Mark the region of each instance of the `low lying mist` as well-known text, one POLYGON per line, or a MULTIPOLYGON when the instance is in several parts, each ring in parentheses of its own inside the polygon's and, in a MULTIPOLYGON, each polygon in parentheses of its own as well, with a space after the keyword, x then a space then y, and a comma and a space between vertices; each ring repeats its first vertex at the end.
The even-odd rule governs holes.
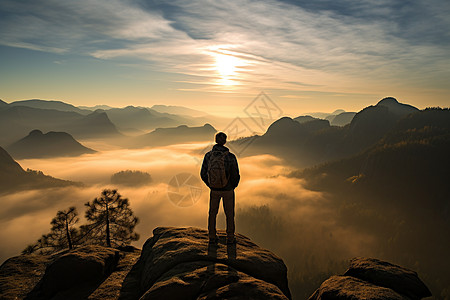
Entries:
MULTIPOLYGON (((188 144, 164 147, 133 150, 116 149, 96 144, 97 153, 71 158, 33 159, 18 161, 23 167, 38 170, 58 178, 83 182, 86 187, 71 187, 55 189, 25 191, 3 196, 0 216, 1 238, 0 258, 2 262, 9 257, 17 255, 29 244, 50 230, 50 222, 58 210, 66 209, 71 206, 76 206, 84 223, 84 203, 98 197, 104 188, 116 188, 123 197, 129 199, 133 211, 140 221, 135 230, 141 235, 141 239, 132 244, 140 248, 146 240, 152 236, 152 230, 159 226, 193 226, 206 228, 209 196, 209 191, 199 178, 200 167, 203 156, 202 151, 208 144, 188 144), (124 170, 137 170, 149 173, 152 178, 151 184, 140 187, 115 186, 110 183, 111 175, 124 170), (192 174, 193 185, 198 187, 194 192, 169 185, 178 174, 192 174), (181 205, 173 196, 174 191, 189 200, 187 205, 181 205)), ((346 266, 346 261, 355 256, 374 256, 375 236, 359 231, 357 226, 346 226, 336 216, 336 207, 327 195, 305 189, 302 179, 283 176, 293 170, 276 157, 267 155, 238 158, 242 181, 236 191, 236 231, 248 236, 261 246, 270 249, 282 258, 287 263, 290 285, 294 298, 306 298, 331 274, 342 273, 346 266)), ((218 218, 218 229, 225 229, 225 218, 221 207, 218 218)))

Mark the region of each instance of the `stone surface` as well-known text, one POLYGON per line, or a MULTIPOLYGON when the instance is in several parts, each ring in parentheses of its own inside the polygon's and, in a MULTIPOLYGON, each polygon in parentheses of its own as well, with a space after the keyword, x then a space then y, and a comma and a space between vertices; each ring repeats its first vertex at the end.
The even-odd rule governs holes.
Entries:
POLYGON ((237 244, 227 245, 225 241, 225 232, 220 232, 218 245, 208 245, 207 230, 195 228, 156 228, 153 236, 144 245, 140 259, 130 274, 129 283, 124 282, 123 291, 130 299, 137 299, 143 295, 143 299, 159 299, 163 297, 167 299, 189 298, 194 299, 213 299, 224 298, 247 299, 291 299, 287 281, 287 269, 282 260, 269 251, 259 247, 243 235, 236 234, 237 244))
MULTIPOLYGON (((109 275, 110 275, 116 266, 119 259, 119 250, 94 245, 90 245, 76 249, 60 256, 47 266, 45 273, 41 281, 30 294, 30 298, 47 298, 56 297, 58 299, 67 299, 71 297, 62 296, 68 290, 76 290, 82 294, 89 293, 93 290, 109 275), (58 296, 61 292, 62 295, 58 296)), ((74 296, 74 299, 81 296, 74 296)))
POLYGON ((259 247, 244 236, 237 234, 237 244, 227 245, 224 231, 219 231, 219 244, 209 245, 206 230, 194 228, 155 228, 153 237, 147 240, 142 251, 131 246, 116 249, 92 245, 58 252, 51 255, 22 255, 9 259, 0 268, 0 299, 27 299, 40 300, 100 299, 104 300, 123 299, 273 299, 291 299, 287 281, 287 269, 282 260, 269 251, 259 247))
POLYGON ((32 288, 37 284, 44 274, 46 266, 50 260, 49 256, 43 255, 22 255, 10 258, 3 263, 0 267, 0 299, 10 300, 15 299, 23 299, 32 288))
POLYGON ((121 291, 123 281, 139 258, 141 253, 140 249, 129 250, 126 249, 121 252, 122 255, 115 269, 96 289, 93 293, 89 295, 88 299, 96 299, 109 300, 118 299, 121 291))
POLYGON ((362 299, 369 300, 409 300, 405 297, 388 288, 380 287, 354 277, 348 276, 333 276, 322 283, 322 284, 308 300, 345 300, 343 299, 354 300, 362 299))
POLYGON ((359 257, 351 259, 349 268, 344 275, 356 277, 379 286, 390 288, 397 292, 407 296, 412 299, 420 299, 426 297, 431 296, 431 292, 419 278, 416 272, 393 264, 376 259, 370 258, 363 258, 359 257))
POLYGON ((431 296, 431 292, 418 277, 417 273, 408 269, 387 262, 372 258, 357 257, 350 260, 350 266, 343 276, 333 276, 322 283, 322 284, 309 299, 311 300, 342 299, 350 299, 354 300, 363 299, 421 299, 425 297, 431 296))

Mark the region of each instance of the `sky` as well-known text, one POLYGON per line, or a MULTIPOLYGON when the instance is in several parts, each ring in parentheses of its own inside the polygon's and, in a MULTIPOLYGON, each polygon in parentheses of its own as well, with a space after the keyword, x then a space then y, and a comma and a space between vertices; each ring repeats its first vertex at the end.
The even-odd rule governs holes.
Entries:
POLYGON ((24 1, 2 0, 0 6, 0 99, 7 102, 33 98, 59 100, 76 105, 145 106, 160 104, 187 106, 216 114, 237 115, 263 90, 288 115, 297 115, 303 112, 321 111, 330 112, 340 108, 350 111, 357 111, 388 96, 396 97, 399 101, 423 108, 430 106, 450 107, 450 2, 446 0, 412 1, 398 0, 361 1, 343 0, 294 1, 290 0, 233 1, 87 0, 59 0, 24 1))

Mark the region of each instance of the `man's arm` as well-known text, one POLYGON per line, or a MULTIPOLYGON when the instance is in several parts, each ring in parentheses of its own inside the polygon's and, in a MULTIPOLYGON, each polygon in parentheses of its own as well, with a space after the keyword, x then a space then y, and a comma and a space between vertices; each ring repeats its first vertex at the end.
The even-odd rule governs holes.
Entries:
POLYGON ((209 187, 207 171, 208 171, 208 166, 209 158, 208 154, 209 153, 205 154, 202 165, 200 174, 201 178, 208 187, 209 187))

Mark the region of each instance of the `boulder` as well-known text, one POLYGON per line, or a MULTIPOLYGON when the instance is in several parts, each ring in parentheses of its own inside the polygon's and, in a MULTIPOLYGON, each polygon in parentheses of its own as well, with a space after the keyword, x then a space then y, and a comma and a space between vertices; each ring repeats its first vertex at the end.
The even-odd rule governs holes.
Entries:
POLYGON ((140 259, 130 274, 129 282, 134 284, 124 283, 122 290, 123 295, 127 295, 127 299, 182 299, 213 299, 222 298, 245 299, 291 299, 287 281, 287 269, 282 260, 269 251, 259 247, 248 238, 240 234, 236 235, 237 243, 232 245, 226 245, 225 232, 219 232, 219 243, 215 245, 208 244, 208 235, 206 230, 195 228, 168 228, 158 227, 153 232, 154 236, 145 242, 140 259))
POLYGON ((0 267, 0 299, 5 300, 24 299, 29 291, 37 284, 44 274, 46 266, 51 258, 45 255, 40 255, 28 254, 26 255, 22 255, 10 258, 3 263, 0 267))
POLYGON ((333 276, 323 282, 319 288, 310 296, 309 300, 348 299, 356 300, 361 299, 369 300, 382 299, 389 299, 396 300, 398 299, 413 300, 431 296, 431 292, 419 278, 416 272, 407 269, 378 259, 357 257, 350 260, 350 266, 343 276, 333 276))
POLYGON ((72 289, 77 289, 81 286, 85 289, 89 290, 91 286, 96 286, 104 280, 115 268, 119 259, 119 250, 95 245, 90 245, 73 250, 61 256, 48 265, 40 284, 36 288, 36 298, 43 297, 51 297, 60 292, 72 289))
POLYGON ((389 288, 412 299, 419 299, 431 296, 431 293, 424 283, 419 278, 416 272, 393 264, 376 259, 359 257, 351 259, 349 268, 344 275, 352 276, 366 281, 376 285, 389 288))
POLYGON ((349 276, 332 276, 321 284, 321 285, 309 299, 310 300, 335 300, 337 299, 342 300, 346 299, 351 300, 363 299, 368 300, 409 300, 405 297, 388 288, 380 287, 362 280, 349 276))

